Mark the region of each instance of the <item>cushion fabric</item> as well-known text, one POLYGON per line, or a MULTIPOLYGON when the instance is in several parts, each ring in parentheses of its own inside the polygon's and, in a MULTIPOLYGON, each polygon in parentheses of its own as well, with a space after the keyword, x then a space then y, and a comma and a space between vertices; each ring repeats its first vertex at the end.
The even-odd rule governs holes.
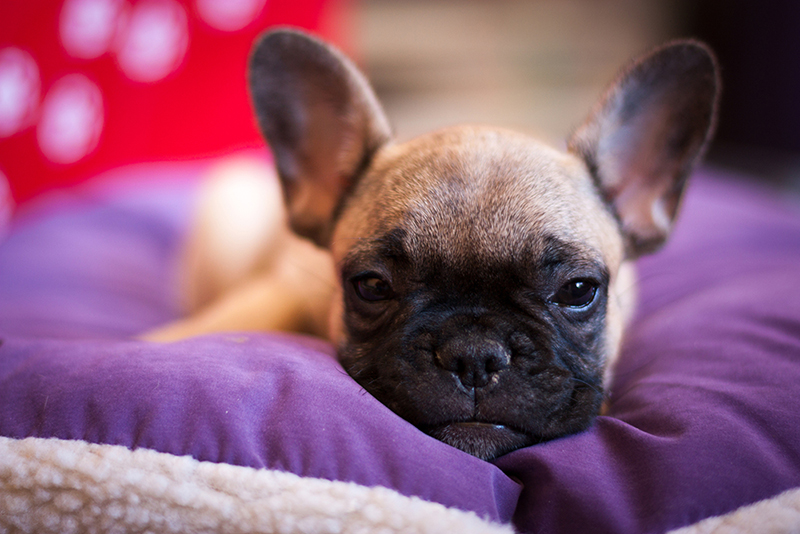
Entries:
POLYGON ((672 241, 663 251, 639 261, 639 310, 627 334, 610 395, 608 413, 583 433, 515 451, 489 464, 423 435, 369 396, 343 372, 327 342, 277 332, 216 334, 164 345, 131 340, 135 334, 176 317, 173 264, 187 223, 195 176, 205 167, 199 163, 139 166, 123 169, 101 181, 28 205, 18 215, 0 252, 0 435, 11 438, 50 437, 153 450, 213 462, 286 471, 305 476, 384 486, 503 522, 512 520, 520 531, 662 532, 730 511, 800 485, 800 391, 800 307, 795 288, 800 257, 800 215, 795 207, 760 189, 729 176, 707 172, 694 178, 672 241))

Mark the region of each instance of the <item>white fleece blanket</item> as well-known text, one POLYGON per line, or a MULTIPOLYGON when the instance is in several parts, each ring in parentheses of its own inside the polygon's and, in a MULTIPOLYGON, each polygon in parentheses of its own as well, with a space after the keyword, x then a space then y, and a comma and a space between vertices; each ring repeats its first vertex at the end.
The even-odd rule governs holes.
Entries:
POLYGON ((0 437, 0 532, 53 533, 100 532, 197 533, 321 533, 424 533, 511 534, 511 527, 486 522, 473 513, 449 508, 379 487, 370 488, 349 483, 299 477, 289 473, 204 462, 143 449, 132 451, 124 447, 54 439, 29 438, 18 440, 0 437))
MULTIPOLYGON (((125 447, 55 439, 30 438, 19 440, 0 437, 0 532, 53 533, 99 532, 198 533, 330 533, 428 533, 511 534, 513 528, 485 521, 473 513, 453 509, 379 487, 369 488, 357 484, 299 477, 290 473, 203 462, 144 449, 131 451, 125 447)), ((796 532, 800 521, 800 487, 719 517, 710 518, 671 534, 772 534, 796 532)))
POLYGON ((775 497, 742 507, 727 515, 709 518, 693 525, 673 531, 669 534, 786 534, 800 532, 800 487, 782 493, 775 497))

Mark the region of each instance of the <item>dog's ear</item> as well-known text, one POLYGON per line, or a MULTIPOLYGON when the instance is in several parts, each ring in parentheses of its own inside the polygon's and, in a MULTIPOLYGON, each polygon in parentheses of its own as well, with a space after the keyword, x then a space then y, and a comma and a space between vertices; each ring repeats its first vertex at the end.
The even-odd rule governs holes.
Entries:
POLYGON ((290 224, 297 233, 310 238, 322 246, 327 244, 336 212, 345 194, 350 190, 376 150, 390 139, 390 127, 374 93, 365 78, 351 61, 337 50, 312 37, 294 30, 283 29, 266 33, 254 46, 249 65, 249 86, 260 129, 272 150, 287 202, 290 224))
POLYGON ((568 148, 585 160, 603 195, 619 219, 626 241, 627 254, 631 258, 653 251, 664 242, 671 229, 688 175, 705 150, 715 127, 719 85, 718 67, 713 55, 705 45, 694 41, 677 41, 659 48, 629 65, 609 88, 585 123, 577 129, 568 142, 568 148))

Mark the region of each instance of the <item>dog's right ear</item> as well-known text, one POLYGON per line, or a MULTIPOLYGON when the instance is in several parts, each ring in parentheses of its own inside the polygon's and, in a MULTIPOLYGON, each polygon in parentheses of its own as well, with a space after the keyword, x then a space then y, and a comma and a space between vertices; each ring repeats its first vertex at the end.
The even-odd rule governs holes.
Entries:
POLYGON ((719 70, 713 54, 703 43, 687 40, 669 43, 638 59, 625 69, 607 91, 587 120, 572 136, 568 144, 569 149, 583 158, 593 175, 600 191, 618 218, 626 243, 628 257, 633 258, 653 251, 663 244, 671 230, 689 174, 702 155, 714 132, 719 96, 719 70))
POLYGON ((255 45, 249 63, 249 86, 260 129, 271 148, 283 186, 291 225, 296 232, 324 246, 328 244, 336 212, 344 197, 367 166, 375 151, 389 140, 391 131, 387 120, 367 80, 350 60, 337 50, 313 37, 294 30, 282 29, 266 33, 255 45))

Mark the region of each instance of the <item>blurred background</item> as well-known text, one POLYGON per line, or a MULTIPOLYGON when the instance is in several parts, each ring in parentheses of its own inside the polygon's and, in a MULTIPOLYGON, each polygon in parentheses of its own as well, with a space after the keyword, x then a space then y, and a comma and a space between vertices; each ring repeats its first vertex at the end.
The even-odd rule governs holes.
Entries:
POLYGON ((488 123, 525 130, 557 145, 577 126, 619 67, 631 57, 671 38, 692 36, 708 41, 717 52, 723 69, 724 93, 718 133, 708 163, 754 176, 787 191, 800 191, 800 2, 724 0, 180 0, 10 0, 0 3, 0 220, 16 206, 50 189, 69 186, 121 165, 141 162, 216 157, 238 150, 259 149, 263 146, 254 125, 245 86, 246 59, 253 40, 265 27, 285 24, 306 28, 339 45, 361 65, 373 83, 401 140, 435 128, 462 122, 488 123))
POLYGON ((525 129, 558 145, 577 126, 616 71, 631 57, 672 38, 693 37, 707 41, 717 53, 723 72, 723 98, 717 135, 706 161, 710 164, 752 175, 786 190, 800 191, 800 2, 788 0, 749 1, 745 0, 464 0, 367 0, 360 2, 355 33, 366 68, 401 138, 447 124, 474 121, 525 129))

